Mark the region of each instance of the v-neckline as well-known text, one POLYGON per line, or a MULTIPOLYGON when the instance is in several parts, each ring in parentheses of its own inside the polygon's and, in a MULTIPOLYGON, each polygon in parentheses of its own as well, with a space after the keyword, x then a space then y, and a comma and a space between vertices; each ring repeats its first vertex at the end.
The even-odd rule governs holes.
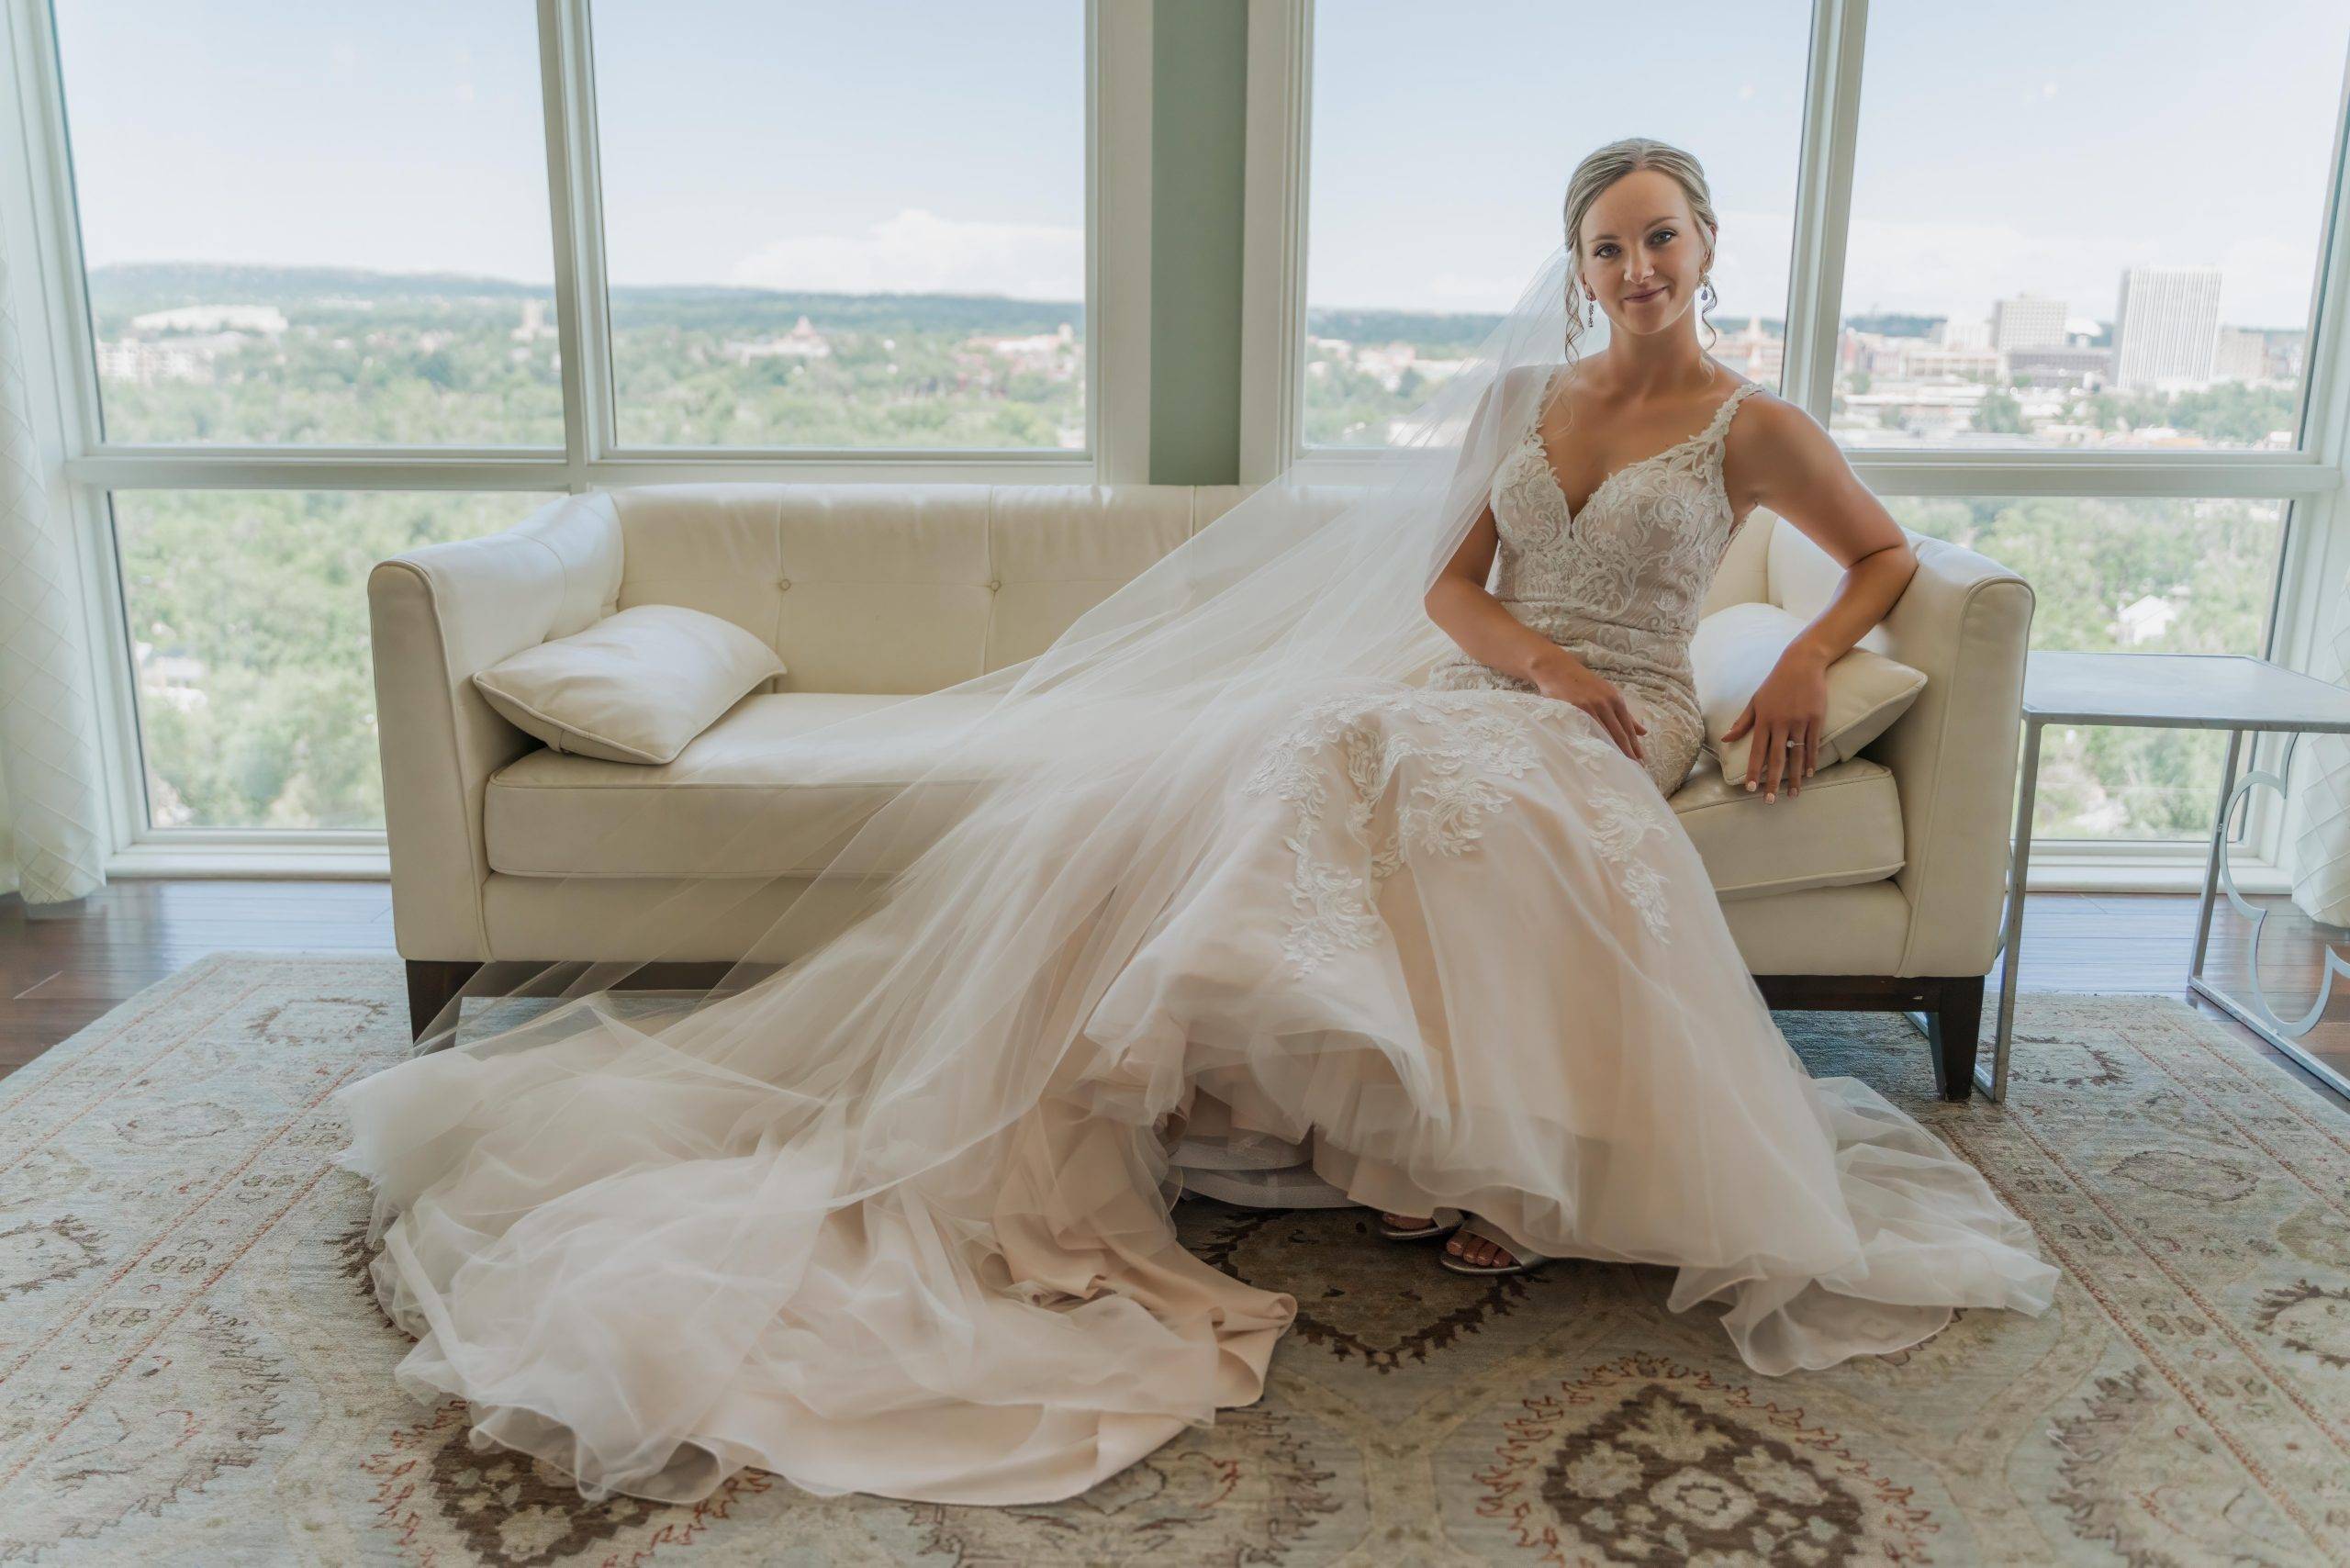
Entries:
POLYGON ((1706 439, 1712 433, 1715 420, 1753 383, 1743 380, 1716 406, 1701 431, 1656 453, 1623 465, 1606 475, 1595 485, 1580 507, 1571 501, 1552 465, 1541 431, 1541 421, 1558 388, 1555 375, 1539 401, 1524 442, 1534 454, 1547 479, 1566 510, 1570 526, 1581 518, 1606 487, 1619 478, 1706 439))

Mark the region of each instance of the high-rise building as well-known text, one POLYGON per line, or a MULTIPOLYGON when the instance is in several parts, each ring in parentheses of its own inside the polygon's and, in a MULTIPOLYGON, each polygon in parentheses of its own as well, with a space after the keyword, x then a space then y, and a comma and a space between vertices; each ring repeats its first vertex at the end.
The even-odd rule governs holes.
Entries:
POLYGON ((2027 294, 1994 301, 1991 321, 1991 346, 2002 351, 2058 346, 2066 342, 2066 302, 2027 294))
POLYGON ((2211 266, 2137 266, 2123 270, 2116 325, 2115 378, 2121 386, 2195 386, 2208 385, 2212 376, 2221 281, 2221 269, 2211 266))
POLYGON ((1950 317, 1943 319, 1931 334, 1931 341, 1942 347, 1953 350, 1986 350, 1993 347, 1991 323, 1980 318, 1950 317))
POLYGON ((2267 378, 2269 354, 2266 333, 2258 330, 2222 326, 2218 331, 2214 360, 2214 375, 2217 379, 2244 382, 2256 382, 2267 378))

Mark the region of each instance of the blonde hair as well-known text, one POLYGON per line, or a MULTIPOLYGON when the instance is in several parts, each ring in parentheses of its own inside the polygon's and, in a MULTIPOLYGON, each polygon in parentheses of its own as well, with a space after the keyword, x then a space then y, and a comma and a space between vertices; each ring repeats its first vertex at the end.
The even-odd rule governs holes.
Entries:
MULTIPOLYGON (((1588 297, 1581 281, 1582 255, 1580 234, 1582 222, 1599 196, 1623 177, 1638 170, 1653 169, 1671 176, 1683 189, 1693 218, 1706 230, 1707 264, 1710 268, 1718 241, 1718 224, 1706 176, 1697 160, 1684 150, 1653 139, 1628 138, 1610 142, 1591 152, 1578 164, 1568 181, 1563 207, 1565 243, 1574 264, 1567 286, 1565 349, 1570 364, 1577 356, 1575 345, 1585 330, 1582 314, 1588 297)), ((1704 322, 1709 331, 1718 334, 1710 322, 1704 322)))

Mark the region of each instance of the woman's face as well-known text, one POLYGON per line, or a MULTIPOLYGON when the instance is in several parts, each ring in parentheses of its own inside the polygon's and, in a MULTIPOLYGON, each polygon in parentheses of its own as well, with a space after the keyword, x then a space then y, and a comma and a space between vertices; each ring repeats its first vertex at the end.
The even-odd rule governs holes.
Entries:
POLYGON ((1621 178, 1601 194, 1583 218, 1580 274, 1584 289, 1606 314, 1615 329, 1648 335, 1672 325, 1691 308, 1708 260, 1708 239, 1690 216, 1686 197, 1677 181, 1661 171, 1642 168, 1621 178))

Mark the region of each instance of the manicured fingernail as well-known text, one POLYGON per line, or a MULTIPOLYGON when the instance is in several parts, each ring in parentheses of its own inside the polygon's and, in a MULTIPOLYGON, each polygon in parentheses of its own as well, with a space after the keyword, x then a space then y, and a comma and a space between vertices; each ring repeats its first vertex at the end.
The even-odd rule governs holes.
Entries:
POLYGON ((1766 792, 1765 796, 1766 801, 1775 801, 1775 792, 1766 792))
POLYGON ((1757 787, 1756 783, 1751 780, 1748 780, 1744 788, 1750 792, 1753 791, 1757 787))

